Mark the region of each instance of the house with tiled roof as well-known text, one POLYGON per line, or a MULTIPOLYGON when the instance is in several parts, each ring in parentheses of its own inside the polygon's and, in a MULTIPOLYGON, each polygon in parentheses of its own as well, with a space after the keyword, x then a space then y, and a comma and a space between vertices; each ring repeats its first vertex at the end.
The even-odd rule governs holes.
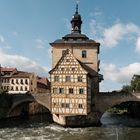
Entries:
POLYGON ((5 91, 6 91, 10 94, 18 94, 33 93, 41 93, 46 92, 50 90, 50 85, 49 80, 45 77, 41 77, 37 76, 33 73, 31 72, 19 71, 15 68, 5 67, 0 67, 0 90, 5 91))

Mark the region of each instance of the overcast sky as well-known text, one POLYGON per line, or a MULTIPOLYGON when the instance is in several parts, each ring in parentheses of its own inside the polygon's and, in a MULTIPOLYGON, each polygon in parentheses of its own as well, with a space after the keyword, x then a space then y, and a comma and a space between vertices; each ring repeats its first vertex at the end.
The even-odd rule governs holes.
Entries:
MULTIPOLYGON (((20 70, 30 71, 42 76, 48 76, 49 78, 48 72, 51 68, 51 47, 49 43, 54 41, 54 40, 58 39, 71 32, 71 27, 70 22, 71 18, 75 11, 76 0, 0 0, 0 63, 4 66, 16 67, 20 70)), ((101 90, 104 91, 118 90, 124 85, 129 83, 133 74, 140 74, 140 15, 139 17, 140 9, 140 0, 80 0, 79 5, 79 11, 82 17, 83 22, 82 27, 82 32, 92 39, 96 40, 96 41, 101 43, 99 59, 101 60, 100 69, 101 69, 100 73, 104 74, 104 80, 101 85, 101 90)))

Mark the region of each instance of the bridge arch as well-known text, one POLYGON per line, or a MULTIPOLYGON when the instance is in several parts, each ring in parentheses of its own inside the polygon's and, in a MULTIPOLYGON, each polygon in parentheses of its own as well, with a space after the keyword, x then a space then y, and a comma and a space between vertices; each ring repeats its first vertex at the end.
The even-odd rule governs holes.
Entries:
POLYGON ((29 103, 35 103, 42 106, 42 107, 46 109, 46 111, 50 113, 51 114, 50 110, 49 106, 50 108, 50 102, 47 102, 48 99, 48 101, 51 100, 47 97, 50 97, 46 94, 38 95, 33 96, 32 94, 25 94, 23 95, 12 95, 14 96, 13 99, 13 103, 9 111, 7 116, 9 117, 14 116, 14 110, 18 110, 18 107, 20 107, 19 111, 21 111, 22 107, 24 110, 25 105, 27 107, 28 104, 29 106, 29 103), (44 102, 44 99, 46 99, 46 102, 44 102))
POLYGON ((118 92, 120 93, 98 93, 100 94, 96 96, 95 99, 95 103, 96 109, 98 113, 99 119, 101 119, 102 115, 110 108, 115 107, 113 106, 119 105, 123 103, 134 102, 140 102, 140 93, 122 93, 118 92))

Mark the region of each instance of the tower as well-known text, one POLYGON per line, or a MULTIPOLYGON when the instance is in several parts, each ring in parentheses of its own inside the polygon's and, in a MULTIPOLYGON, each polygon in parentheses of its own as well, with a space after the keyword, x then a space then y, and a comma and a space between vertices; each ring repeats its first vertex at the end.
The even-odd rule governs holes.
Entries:
MULTIPOLYGON (((66 35, 60 39, 56 40, 50 44, 52 47, 52 70, 48 73, 50 73, 51 87, 51 92, 52 112, 54 121, 60 124, 65 125, 73 125, 69 119, 71 118, 75 119, 80 116, 84 119, 87 124, 86 118, 92 113, 94 109, 94 95, 98 94, 99 90, 99 81, 100 81, 98 72, 99 70, 99 62, 98 58, 99 50, 100 43, 88 38, 86 35, 81 33, 82 18, 81 17, 78 10, 78 3, 76 6, 76 10, 73 16, 72 15, 71 26, 71 33, 66 35)), ((79 126, 81 122, 79 120, 79 126)))

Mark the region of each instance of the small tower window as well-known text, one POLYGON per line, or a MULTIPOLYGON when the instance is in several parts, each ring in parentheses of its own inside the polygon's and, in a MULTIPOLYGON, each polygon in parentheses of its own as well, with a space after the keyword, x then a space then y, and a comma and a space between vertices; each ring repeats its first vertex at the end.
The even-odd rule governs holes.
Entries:
POLYGON ((82 52, 82 58, 86 58, 87 56, 87 52, 88 51, 84 50, 82 52))

